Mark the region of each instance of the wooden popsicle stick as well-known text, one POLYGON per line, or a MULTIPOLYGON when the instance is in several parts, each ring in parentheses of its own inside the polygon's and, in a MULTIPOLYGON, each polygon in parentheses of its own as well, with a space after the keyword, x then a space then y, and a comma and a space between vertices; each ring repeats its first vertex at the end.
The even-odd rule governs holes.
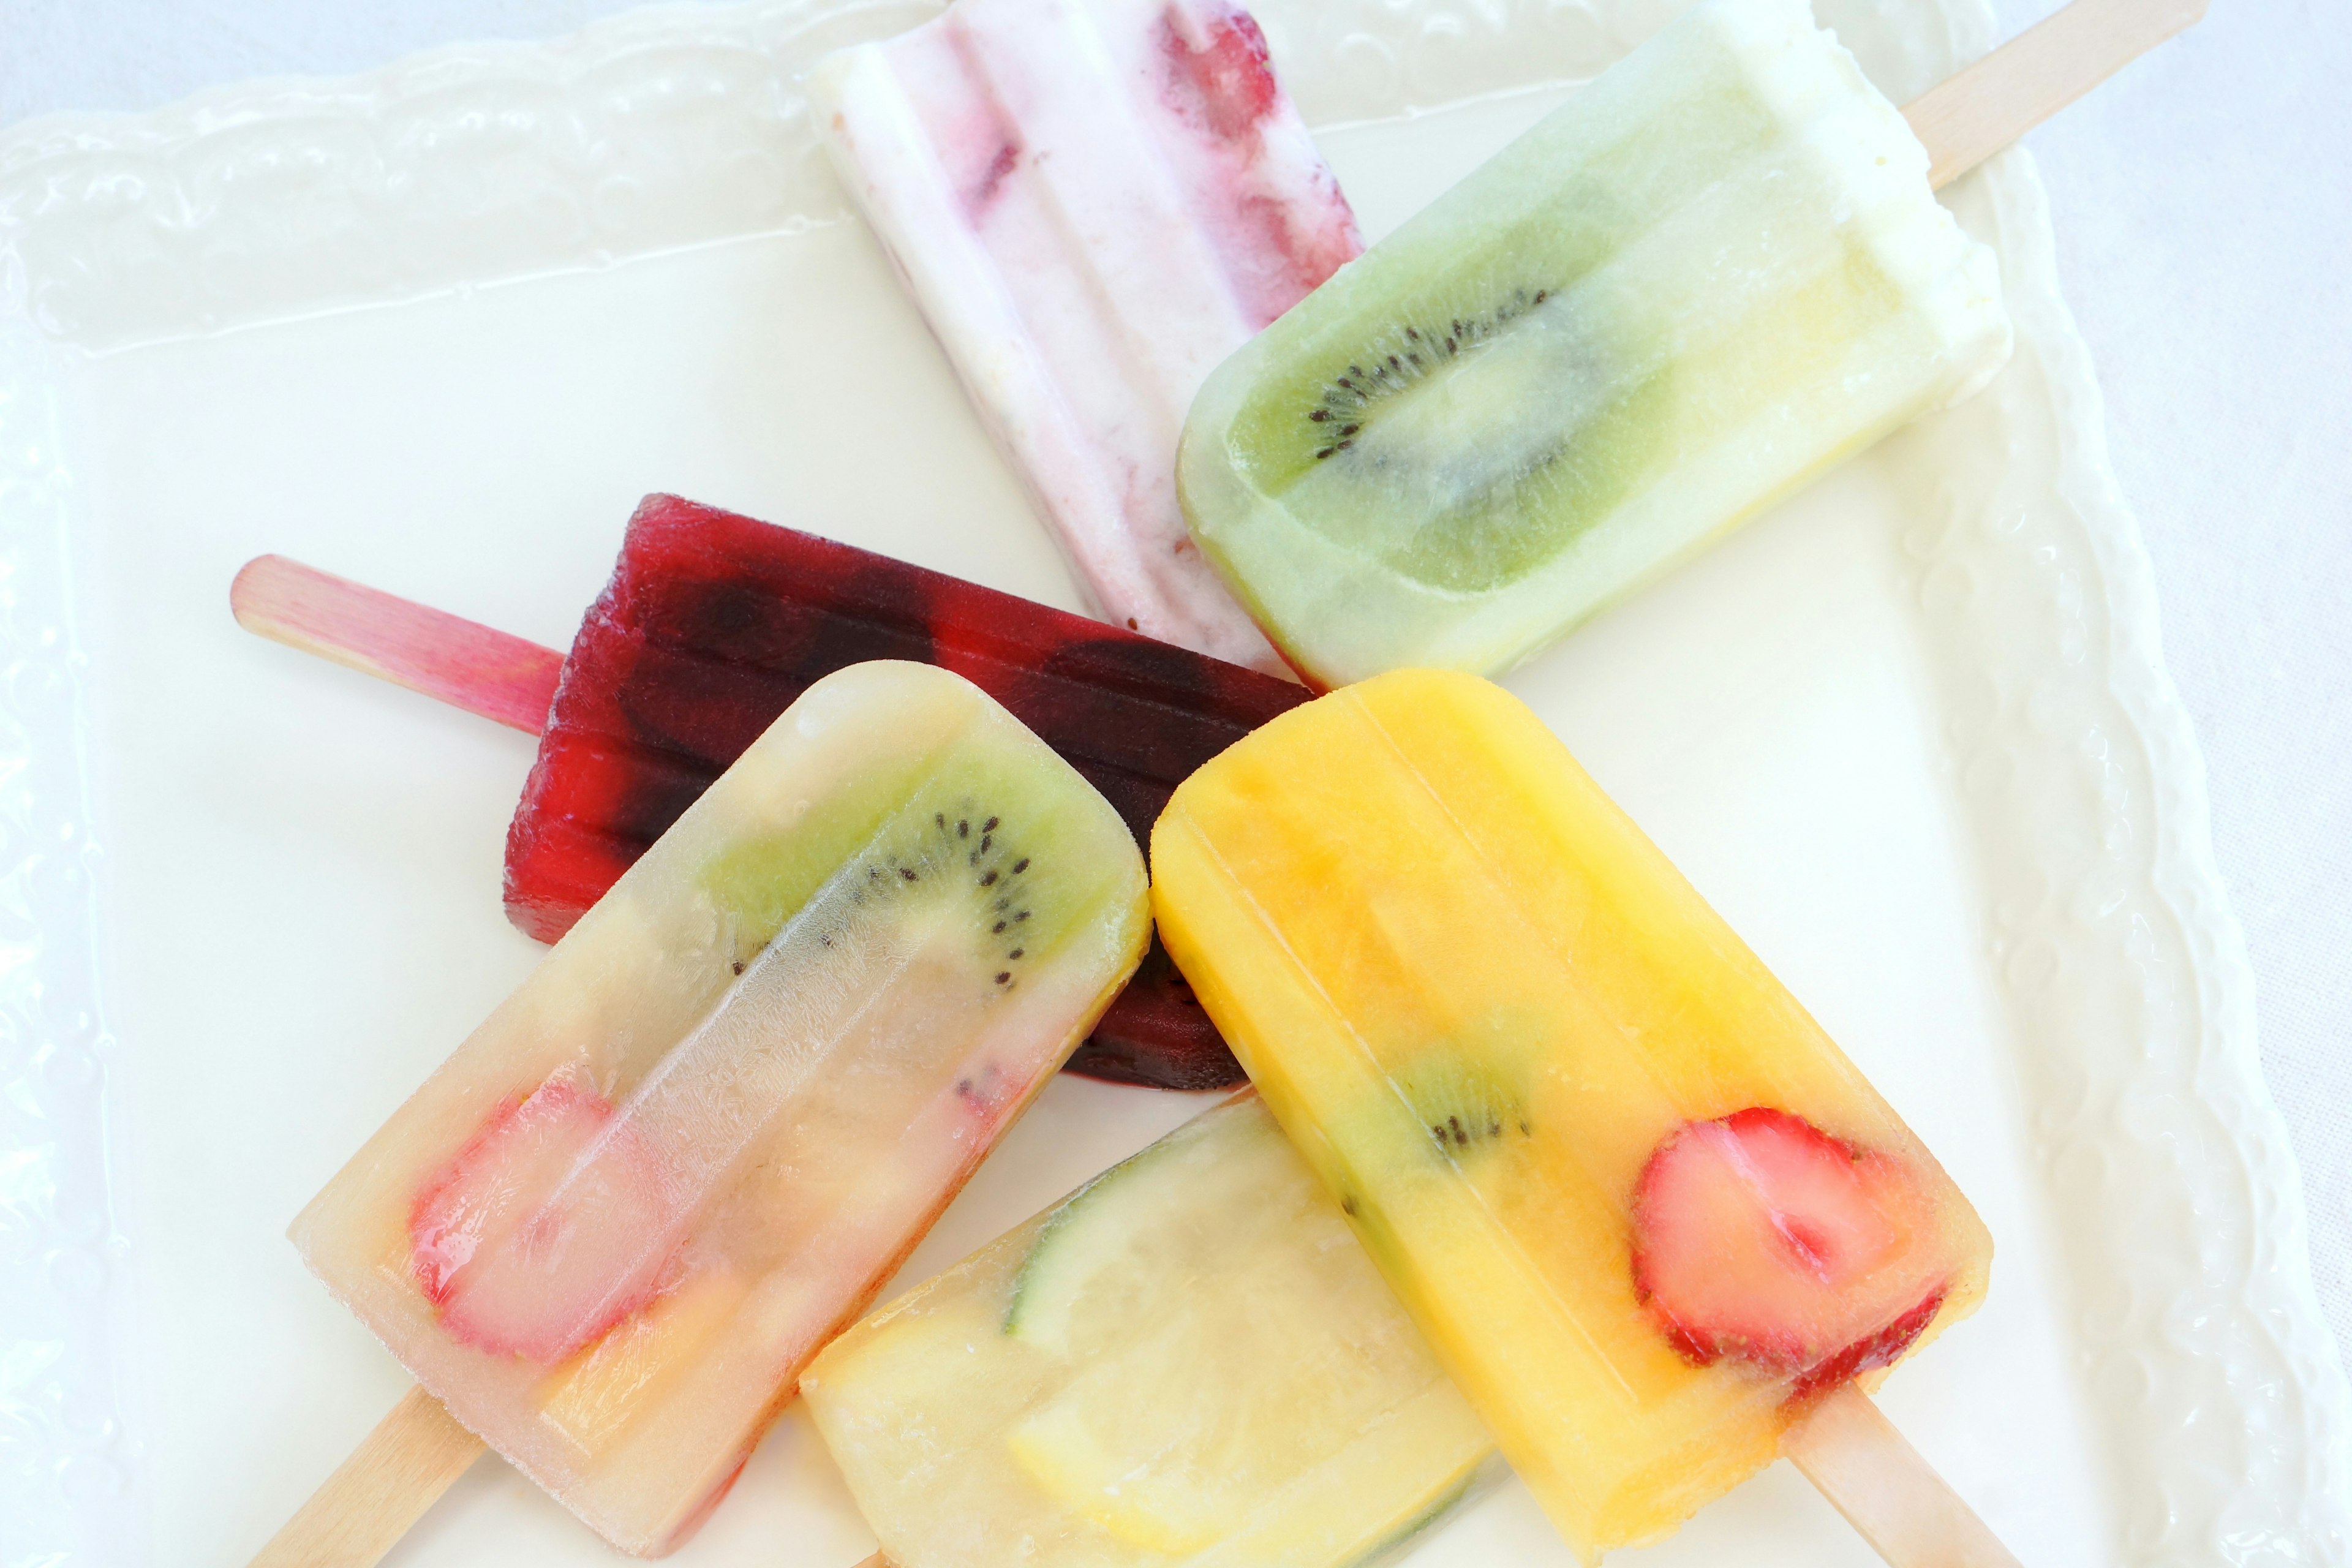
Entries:
POLYGON ((485 1450, 482 1440, 450 1415, 439 1401, 420 1386, 414 1387, 251 1561, 251 1568, 372 1568, 485 1450))
POLYGON ((1783 1436, 1782 1451, 1892 1568, 2021 1568, 2017 1559, 1859 1388, 1849 1382, 1826 1396, 1783 1436))
POLYGON ((563 663, 563 655, 524 639, 273 554, 257 557, 240 570, 231 587, 231 607, 238 622, 249 631, 412 689, 536 736, 543 728, 563 663))
POLYGON ((2075 0, 1916 100, 1902 113, 1930 154, 1930 187, 1942 188, 2098 85, 2129 61, 2202 18, 2208 0, 2075 0))

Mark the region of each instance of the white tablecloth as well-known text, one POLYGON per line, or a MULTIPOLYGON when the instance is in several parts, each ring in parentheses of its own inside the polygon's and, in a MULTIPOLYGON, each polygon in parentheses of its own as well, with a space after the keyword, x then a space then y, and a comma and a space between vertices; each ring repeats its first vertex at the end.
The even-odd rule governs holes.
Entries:
MULTIPOLYGON (((2167 659, 2196 722, 2209 772, 2217 855, 2252 947, 2265 1067, 2303 1163, 2318 1288, 2341 1344, 2352 1350, 2352 8, 2340 0, 2223 0, 2211 17, 2030 138, 2052 193, 2063 279, 2105 384, 2114 468, 2140 517, 2162 596, 2167 659)), ((554 37, 636 0, 409 0, 395 8, 324 6, 312 0, 0 0, 0 126, 47 110, 143 110, 210 85, 271 74, 348 74, 428 46, 470 38, 554 37)), ((2048 12, 2051 0, 1994 0, 2006 36, 2048 12)))

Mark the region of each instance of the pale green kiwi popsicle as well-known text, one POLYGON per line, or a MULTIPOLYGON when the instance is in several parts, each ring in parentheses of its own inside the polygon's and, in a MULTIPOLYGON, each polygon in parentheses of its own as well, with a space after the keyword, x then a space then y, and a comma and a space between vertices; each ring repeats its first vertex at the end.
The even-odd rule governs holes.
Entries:
POLYGON ((1406 665, 1501 672, 1755 511, 1916 416, 1972 394, 2005 362, 2011 342, 1994 259, 1933 199, 1927 151, 1802 0, 1706 0, 1583 89, 1467 179, 1286 313, 1216 371, 1192 405, 1181 447, 1178 484, 1190 528, 1279 650, 1311 683, 1330 688, 1406 665))

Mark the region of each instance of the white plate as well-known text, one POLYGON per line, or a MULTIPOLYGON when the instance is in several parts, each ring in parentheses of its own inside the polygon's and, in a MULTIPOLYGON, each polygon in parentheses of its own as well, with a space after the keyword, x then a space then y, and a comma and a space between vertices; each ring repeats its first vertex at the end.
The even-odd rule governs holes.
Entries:
MULTIPOLYGON (((669 489, 1071 606, 1074 588, 813 150, 792 75, 824 47, 919 20, 924 4, 642 12, 555 46, 449 49, 355 81, 238 87, 142 119, 50 119, 0 137, 0 1563, 242 1563, 399 1394, 400 1370, 307 1276, 279 1233, 297 1207, 535 960, 496 897, 502 832, 531 752, 521 737, 244 637, 226 615, 229 576, 252 553, 278 550, 561 647, 603 578, 635 498, 669 489)), ((2309 1285, 2295 1173, 2254 1062, 2246 966, 2209 858, 2200 761, 2158 658, 2147 562, 2104 463, 2098 395, 2052 274, 2048 215, 2030 162, 2012 153, 1951 194, 1963 222, 1999 248, 2020 338, 2016 362, 1984 396, 1885 443, 1513 680, 1843 1042, 1979 1203, 2000 1248, 1987 1307, 1889 1382, 1885 1407, 2030 1562, 2142 1564, 2352 1562, 2347 1389, 2309 1285)), ((1376 237, 1672 11, 1651 0, 1287 0, 1261 7, 1280 65, 1376 237)), ((908 1280, 934 1270, 1198 1109, 1198 1100, 1061 1080, 908 1264, 908 1280)), ((789 1415, 684 1563, 850 1563, 871 1542, 810 1426, 789 1415)), ((494 1461, 478 1466, 402 1548, 410 1563, 604 1562, 571 1518, 494 1461)), ((1861 1563, 1867 1552, 1780 1466, 1632 1563, 1861 1563)), ((1898 100, 1991 43, 1983 0, 1823 0, 1822 13, 1898 100)), ((1568 1561, 1516 1487, 1475 1506, 1415 1555, 1428 1565, 1568 1561)))

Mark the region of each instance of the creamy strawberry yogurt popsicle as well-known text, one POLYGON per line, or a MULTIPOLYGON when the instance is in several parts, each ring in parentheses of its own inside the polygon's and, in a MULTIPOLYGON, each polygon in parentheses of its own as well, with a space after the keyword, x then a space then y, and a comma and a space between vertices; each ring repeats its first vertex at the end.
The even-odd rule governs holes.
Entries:
MULTIPOLYGON (((1403 670, 1349 688, 1274 720, 1179 786, 1153 837, 1154 905, 1162 937, 1290 1137, 1318 1172, 1463 1393, 1580 1559, 1660 1535, 1812 1430, 1809 1416, 1861 1403, 1850 1382, 1873 1377, 1978 1305, 1992 1247, 1979 1216, 1927 1150, 1800 1005, 1526 708, 1500 689, 1464 674, 1403 670)), ((1996 1545, 1937 1563, 2010 1562, 1996 1545)))
POLYGON ((616 884, 300 1215, 290 1232, 307 1262, 453 1414, 622 1550, 652 1555, 672 1547, 718 1499, 818 1347, 862 1309, 1121 986, 1148 936, 1142 860, 1118 814, 1072 769, 968 681, 930 667, 877 661, 813 685, 616 884))
POLYGON ((1176 504, 1173 459, 1186 409, 1207 373, 1361 249, 1353 216, 1272 72, 1256 23, 1225 0, 959 0, 941 17, 898 37, 843 51, 818 65, 809 89, 842 175, 963 379, 973 401, 1107 619, 1234 662, 1279 669, 1275 655, 1201 557, 1176 504))

